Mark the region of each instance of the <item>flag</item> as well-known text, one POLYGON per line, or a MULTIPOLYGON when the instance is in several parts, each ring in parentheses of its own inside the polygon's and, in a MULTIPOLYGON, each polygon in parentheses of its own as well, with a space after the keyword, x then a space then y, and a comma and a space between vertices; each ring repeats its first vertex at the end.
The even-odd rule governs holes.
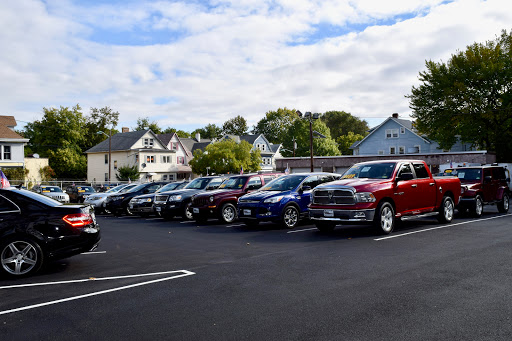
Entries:
POLYGON ((287 163, 287 167, 284 172, 287 176, 290 172, 289 165, 287 163))
POLYGON ((131 180, 132 179, 128 178, 128 183, 131 184, 131 180))
POLYGON ((453 165, 451 159, 450 162, 450 168, 453 168, 453 165))
POLYGON ((1 188, 5 188, 10 187, 10 184, 7 178, 3 172, 3 171, 0 170, 0 176, 1 188))
POLYGON ((242 165, 240 172, 240 175, 243 175, 244 172, 243 167, 242 165))

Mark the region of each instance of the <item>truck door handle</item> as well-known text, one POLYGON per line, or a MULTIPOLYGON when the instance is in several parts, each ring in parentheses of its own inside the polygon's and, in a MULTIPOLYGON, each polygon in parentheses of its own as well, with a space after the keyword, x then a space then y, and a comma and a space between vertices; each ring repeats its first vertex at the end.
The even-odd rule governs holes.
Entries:
POLYGON ((430 186, 435 186, 435 183, 429 183, 430 186))
POLYGON ((411 187, 416 188, 417 186, 417 184, 413 184, 412 186, 411 184, 411 187))

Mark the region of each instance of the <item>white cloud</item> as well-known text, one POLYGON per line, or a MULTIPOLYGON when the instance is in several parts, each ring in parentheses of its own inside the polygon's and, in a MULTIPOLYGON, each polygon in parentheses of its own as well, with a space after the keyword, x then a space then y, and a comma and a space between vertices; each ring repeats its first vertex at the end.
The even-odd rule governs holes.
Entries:
POLYGON ((43 107, 80 104, 84 108, 108 106, 121 113, 121 126, 134 126, 138 116, 158 117, 159 125, 190 129, 212 123, 219 124, 240 113, 253 125, 268 111, 283 107, 317 111, 344 110, 361 117, 388 117, 392 112, 409 115, 408 101, 404 97, 417 82, 418 73, 423 70, 425 60, 446 61, 450 55, 472 43, 491 40, 512 22, 512 11, 507 0, 461 0, 446 4, 441 1, 336 1, 278 0, 210 1, 209 6, 198 2, 137 2, 89 7, 68 1, 9 0, 0 2, 0 21, 3 27, 0 43, 6 53, 0 54, 0 107, 4 114, 15 115, 19 121, 29 121, 40 118, 43 107), (126 44, 117 46, 100 40, 97 34, 162 35, 161 43, 145 46, 126 44), (341 33, 310 39, 318 24, 334 26, 341 33), (412 17, 386 25, 378 24, 401 16, 412 17), (351 28, 354 23, 368 25, 364 30, 351 28))

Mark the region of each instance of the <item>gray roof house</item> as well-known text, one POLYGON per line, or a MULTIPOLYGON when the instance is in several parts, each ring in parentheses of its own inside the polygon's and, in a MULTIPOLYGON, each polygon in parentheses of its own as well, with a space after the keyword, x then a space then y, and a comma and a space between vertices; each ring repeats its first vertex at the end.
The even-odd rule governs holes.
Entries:
POLYGON ((281 157, 280 150, 283 144, 272 144, 267 140, 263 134, 255 134, 251 135, 226 135, 221 139, 231 139, 239 143, 242 141, 246 141, 253 146, 253 150, 255 149, 259 149, 261 154, 262 159, 262 163, 260 165, 262 171, 275 171, 276 167, 275 162, 276 157, 281 157))

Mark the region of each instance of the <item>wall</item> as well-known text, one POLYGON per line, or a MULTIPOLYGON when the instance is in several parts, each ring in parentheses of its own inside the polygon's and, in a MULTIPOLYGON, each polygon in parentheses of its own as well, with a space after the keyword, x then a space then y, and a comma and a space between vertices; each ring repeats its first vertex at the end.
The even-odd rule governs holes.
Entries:
POLYGON ((33 184, 40 183, 42 180, 39 170, 44 167, 49 165, 49 163, 48 158, 24 158, 25 168, 29 170, 26 180, 33 183, 33 184))

